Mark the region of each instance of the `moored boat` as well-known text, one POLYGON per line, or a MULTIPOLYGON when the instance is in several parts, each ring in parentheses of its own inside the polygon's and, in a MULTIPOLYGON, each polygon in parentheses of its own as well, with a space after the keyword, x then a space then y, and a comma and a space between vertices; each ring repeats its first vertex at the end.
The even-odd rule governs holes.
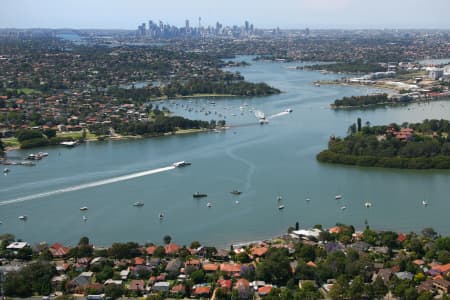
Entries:
POLYGON ((207 197, 207 194, 202 193, 198 192, 197 192, 193 194, 193 197, 196 198, 200 198, 207 197))
POLYGON ((137 207, 141 207, 144 206, 144 203, 140 201, 136 201, 138 202, 133 203, 133 206, 137 207))
POLYGON ((335 199, 338 200, 342 199, 342 195, 340 194, 339 194, 335 196, 335 199))
POLYGON ((27 220, 27 216, 26 215, 22 215, 17 218, 22 221, 26 221, 27 220))
POLYGON ((286 207, 283 205, 279 205, 278 208, 280 210, 284 209, 286 207))
POLYGON ((365 205, 366 208, 370 208, 372 205, 370 202, 366 202, 365 205))
POLYGON ((87 211, 88 209, 88 207, 84 206, 82 207, 80 207, 80 211, 87 211))
POLYGON ((237 190, 232 190, 234 191, 229 192, 234 195, 238 195, 242 194, 242 192, 237 190))

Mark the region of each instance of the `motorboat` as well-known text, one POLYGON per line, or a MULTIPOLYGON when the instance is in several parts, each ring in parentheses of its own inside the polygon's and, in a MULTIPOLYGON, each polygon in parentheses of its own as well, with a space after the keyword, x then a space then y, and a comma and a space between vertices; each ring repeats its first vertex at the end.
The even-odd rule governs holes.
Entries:
POLYGON ((34 154, 36 153, 32 153, 28 155, 26 159, 31 160, 41 160, 43 157, 38 153, 34 154))
POLYGON ((87 219, 87 216, 83 216, 82 219, 83 221, 87 221, 88 217, 87 219))
POLYGON ((200 198, 207 197, 207 194, 202 193, 198 192, 197 192, 193 194, 193 198, 200 198))
POLYGON ((144 206, 144 203, 140 201, 136 201, 138 202, 133 203, 133 206, 137 207, 141 207, 144 206))
POLYGON ((292 113, 293 111, 293 109, 292 108, 288 108, 284 111, 288 113, 292 113))
POLYGON ((164 216, 163 212, 160 212, 159 214, 159 218, 161 221, 164 217, 164 216))
POLYGON ((341 210, 345 210, 346 208, 346 206, 344 206, 340 207, 341 210))
POLYGON ((305 201, 309 202, 311 200, 308 196, 305 200, 305 201))
POLYGON ((422 205, 426 207, 427 205, 428 207, 428 202, 424 200, 422 201, 422 205))
POLYGON ((277 201, 281 201, 283 199, 281 195, 278 195, 280 196, 277 196, 276 200, 277 198, 277 201))
POLYGON ((342 199, 342 195, 340 194, 339 194, 335 196, 335 199, 338 200, 342 199))
POLYGON ((84 206, 82 207, 80 207, 80 211, 87 211, 88 209, 88 207, 84 206))
POLYGON ((237 204, 239 204, 239 201, 237 200, 234 202, 237 204))
POLYGON ((212 205, 209 201, 207 204, 208 209, 209 208, 213 207, 212 206, 212 205))
POLYGON ((27 220, 27 216, 26 215, 22 215, 17 218, 22 221, 26 221, 27 220))
POLYGON ((72 147, 76 147, 74 146, 78 145, 78 141, 64 141, 59 144, 70 148, 72 147))
POLYGON ((3 173, 7 174, 8 172, 9 174, 10 170, 9 168, 4 168, 3 171, 3 173))
POLYGON ((369 208, 373 205, 369 202, 367 202, 364 204, 366 208, 369 208))
POLYGON ((183 167, 191 165, 191 163, 189 162, 184 161, 181 161, 173 163, 173 166, 176 167, 183 167))
POLYGON ((283 205, 279 205, 278 208, 280 210, 284 209, 286 207, 283 205))
POLYGON ((237 190, 232 190, 234 191, 229 192, 234 195, 238 195, 242 194, 242 192, 237 190))

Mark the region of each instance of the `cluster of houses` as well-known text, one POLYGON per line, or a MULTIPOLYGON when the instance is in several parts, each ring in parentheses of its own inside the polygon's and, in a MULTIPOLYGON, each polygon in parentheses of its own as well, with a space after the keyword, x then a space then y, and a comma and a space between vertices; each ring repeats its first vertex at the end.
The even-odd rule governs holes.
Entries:
MULTIPOLYGON (((379 255, 386 255, 392 250, 385 246, 372 246, 363 241, 363 232, 353 232, 351 243, 345 244, 334 242, 321 242, 317 240, 323 230, 317 229, 299 229, 275 240, 256 242, 233 247, 229 250, 220 249, 209 253, 210 248, 201 246, 194 249, 184 247, 171 243, 164 245, 164 255, 156 255, 158 246, 153 245, 140 248, 140 256, 128 259, 117 259, 106 257, 69 257, 70 248, 59 243, 46 247, 40 246, 40 251, 48 250, 51 254, 57 273, 51 280, 52 287, 56 293, 83 294, 96 292, 101 295, 108 285, 117 285, 133 295, 146 295, 159 292, 172 297, 210 298, 221 288, 230 291, 236 290, 239 295, 250 295, 261 298, 270 293, 276 286, 270 282, 246 280, 244 275, 249 267, 254 268, 263 260, 271 247, 285 248, 291 253, 295 253, 295 244, 299 242, 309 246, 320 247, 329 253, 340 251, 345 253, 349 248, 361 253, 371 253, 379 255), (96 267, 107 262, 112 262, 115 275, 101 281, 97 279, 96 267), (202 270, 203 281, 188 286, 187 281, 193 278, 195 272, 202 270), (242 253, 248 254, 249 262, 240 263, 231 259, 242 253), (211 278, 215 278, 211 283, 211 278)), ((416 259, 412 261, 424 276, 423 280, 416 287, 417 291, 425 291, 450 294, 450 263, 442 264, 435 261, 427 264, 424 259, 416 259)), ((371 271, 372 282, 381 277, 387 287, 393 277, 403 280, 414 281, 416 274, 403 270, 397 265, 389 267, 380 262, 375 262, 371 271)), ((18 271, 29 262, 3 259, 0 265, 0 272, 18 271)), ((336 282, 333 278, 319 286, 319 282, 308 280, 299 280, 297 285, 301 288, 308 281, 318 288, 325 298, 336 282)), ((6 248, 17 251, 31 246, 25 242, 13 242, 6 248)), ((329 234, 338 234, 343 230, 340 225, 328 229, 329 234)), ((295 259, 289 263, 293 276, 298 263, 295 259)), ((395 250, 394 258, 407 255, 407 251, 395 250)), ((396 240, 401 243, 407 239, 407 235, 399 233, 396 240)), ((318 267, 318 261, 309 261, 305 263, 313 269, 318 267)))

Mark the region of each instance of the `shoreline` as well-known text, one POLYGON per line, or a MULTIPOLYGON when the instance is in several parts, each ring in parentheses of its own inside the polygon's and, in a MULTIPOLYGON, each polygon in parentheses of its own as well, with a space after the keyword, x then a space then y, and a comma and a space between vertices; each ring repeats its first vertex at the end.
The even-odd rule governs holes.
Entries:
MULTIPOLYGON (((200 133, 226 130, 230 128, 230 126, 227 126, 214 129, 192 129, 178 130, 175 132, 171 132, 165 133, 161 135, 150 136, 134 135, 136 136, 130 135, 117 135, 108 137, 103 140, 99 140, 98 137, 85 139, 85 142, 102 142, 110 140, 113 141, 130 140, 134 140, 152 138, 181 135, 193 134, 200 133)), ((19 150, 28 150, 40 148, 42 147, 23 149, 21 149, 20 146, 13 146, 9 147, 5 147, 4 153, 6 154, 7 152, 19 150)), ((58 144, 53 146, 59 146, 58 144)))

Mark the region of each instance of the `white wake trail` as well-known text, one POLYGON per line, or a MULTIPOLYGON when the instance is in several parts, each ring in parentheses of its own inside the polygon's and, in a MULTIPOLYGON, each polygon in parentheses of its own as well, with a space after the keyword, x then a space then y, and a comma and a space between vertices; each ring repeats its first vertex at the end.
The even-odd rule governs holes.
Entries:
POLYGON ((55 190, 31 195, 3 201, 0 201, 0 206, 16 203, 28 201, 35 199, 42 198, 54 195, 85 189, 115 183, 132 179, 145 176, 163 172, 175 169, 175 166, 169 166, 161 168, 155 169, 139 172, 107 179, 97 181, 93 182, 70 187, 55 190))
POLYGON ((271 119, 286 115, 287 115, 290 113, 285 111, 283 112, 282 112, 269 116, 268 119, 271 119))

